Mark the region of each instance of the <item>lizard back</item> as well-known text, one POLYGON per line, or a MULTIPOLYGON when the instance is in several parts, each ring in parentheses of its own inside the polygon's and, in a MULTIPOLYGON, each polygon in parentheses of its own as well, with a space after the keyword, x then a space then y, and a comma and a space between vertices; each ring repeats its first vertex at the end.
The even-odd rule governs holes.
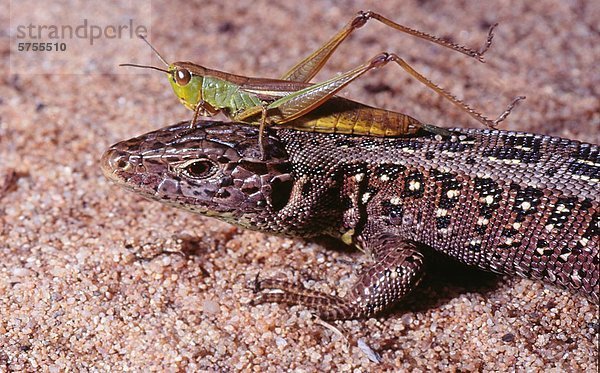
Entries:
POLYGON ((336 164, 333 168, 342 170, 342 194, 346 206, 341 233, 351 232, 352 240, 361 245, 364 238, 381 231, 427 245, 464 263, 496 272, 540 279, 566 287, 581 290, 597 301, 599 269, 598 240, 600 222, 598 196, 600 173, 599 146, 560 138, 526 133, 471 129, 451 129, 453 136, 443 137, 425 133, 410 138, 380 139, 363 137, 309 136, 285 130, 281 134, 293 164, 312 165, 314 175, 323 165, 336 164))

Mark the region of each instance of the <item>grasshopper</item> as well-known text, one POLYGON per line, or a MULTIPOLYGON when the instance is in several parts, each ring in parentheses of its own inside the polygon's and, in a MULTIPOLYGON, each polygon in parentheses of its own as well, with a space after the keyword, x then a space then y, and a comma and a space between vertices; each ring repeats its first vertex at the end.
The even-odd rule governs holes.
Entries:
POLYGON ((370 11, 361 11, 341 30, 322 46, 295 65, 279 79, 247 77, 207 68, 191 62, 180 62, 168 63, 144 37, 140 36, 168 68, 130 64, 120 65, 154 69, 165 72, 174 91, 183 105, 195 113, 190 125, 194 126, 199 116, 213 116, 221 112, 233 121, 259 125, 261 129, 259 141, 262 145, 262 134, 266 125, 288 125, 292 128, 305 131, 382 136, 400 136, 414 133, 421 128, 439 134, 448 135, 448 130, 432 125, 423 123, 408 115, 370 106, 337 96, 339 91, 367 72, 385 65, 390 62, 394 62, 419 81, 489 128, 494 128, 507 117, 518 101, 526 97, 517 96, 495 120, 490 120, 460 100, 419 73, 397 54, 385 52, 378 54, 369 61, 323 82, 314 84, 309 82, 320 70, 338 47, 351 33, 365 25, 369 19, 374 19, 392 28, 464 54, 485 63, 483 56, 492 44, 494 25, 490 28, 485 45, 479 51, 459 45, 399 24, 377 13, 370 11))

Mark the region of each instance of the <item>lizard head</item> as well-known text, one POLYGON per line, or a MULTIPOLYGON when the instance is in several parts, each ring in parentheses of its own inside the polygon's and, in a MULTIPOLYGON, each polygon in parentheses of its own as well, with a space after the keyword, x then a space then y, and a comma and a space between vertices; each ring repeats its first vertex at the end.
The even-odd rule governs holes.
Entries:
POLYGON ((267 160, 261 160, 261 152, 258 141, 258 128, 246 125, 208 121, 197 123, 195 128, 190 128, 189 122, 184 122, 115 144, 102 155, 101 166, 106 177, 121 186, 145 197, 208 216, 212 216, 247 228, 266 229, 262 224, 267 224, 265 217, 283 208, 289 199, 293 182, 291 167, 285 148, 278 138, 267 133, 264 139, 267 160))

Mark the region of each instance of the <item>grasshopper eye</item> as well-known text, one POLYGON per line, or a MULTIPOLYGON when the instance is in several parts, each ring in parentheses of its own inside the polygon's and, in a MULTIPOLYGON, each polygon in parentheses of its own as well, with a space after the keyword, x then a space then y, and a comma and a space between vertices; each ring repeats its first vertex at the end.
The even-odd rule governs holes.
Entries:
POLYGON ((185 86, 186 85, 190 82, 191 78, 191 73, 186 69, 177 69, 174 73, 174 78, 177 84, 181 86, 185 86))
POLYGON ((187 177, 194 179, 201 179, 206 178, 213 175, 217 168, 214 163, 206 159, 202 159, 200 160, 194 160, 187 162, 179 167, 181 173, 187 177))

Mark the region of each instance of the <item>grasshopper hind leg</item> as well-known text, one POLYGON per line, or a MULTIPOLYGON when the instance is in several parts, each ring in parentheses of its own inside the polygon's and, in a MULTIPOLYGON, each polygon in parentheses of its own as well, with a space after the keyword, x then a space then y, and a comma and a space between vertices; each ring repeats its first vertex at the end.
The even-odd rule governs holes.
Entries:
POLYGON ((375 20, 386 26, 409 35, 431 42, 438 45, 458 52, 476 59, 481 62, 485 62, 483 56, 491 46, 493 37, 493 31, 497 24, 495 24, 489 29, 487 38, 483 46, 478 50, 454 43, 418 30, 399 24, 384 16, 375 12, 369 10, 367 11, 361 11, 354 17, 350 21, 347 25, 323 45, 301 61, 295 65, 281 77, 281 79, 293 81, 309 82, 322 68, 337 49, 354 31, 362 27, 371 19, 375 20))

